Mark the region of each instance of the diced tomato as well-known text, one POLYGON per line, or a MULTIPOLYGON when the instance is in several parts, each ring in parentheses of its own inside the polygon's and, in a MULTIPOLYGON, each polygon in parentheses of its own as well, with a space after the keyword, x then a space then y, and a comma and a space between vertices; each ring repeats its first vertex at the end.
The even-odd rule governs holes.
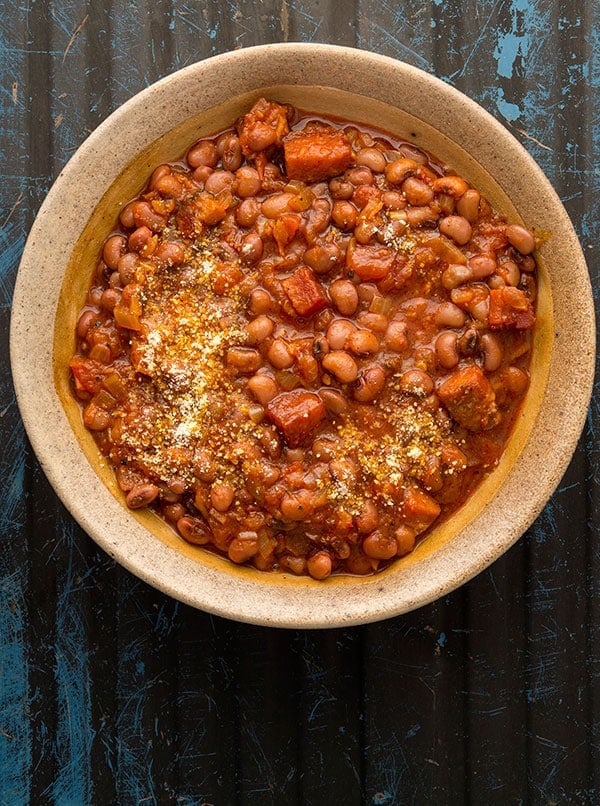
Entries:
POLYGON ((360 245, 353 244, 347 249, 346 262, 346 268, 348 272, 353 272, 364 282, 374 282, 384 279, 390 272, 394 264, 395 252, 387 246, 375 244, 360 245))
POLYGON ((497 425, 499 419, 494 392, 491 385, 481 369, 476 364, 456 370, 437 390, 440 399, 455 420, 466 429, 473 431, 482 431, 497 425))
POLYGON ((313 272, 307 267, 301 267, 290 276, 282 281, 282 285, 296 312, 303 317, 309 317, 329 306, 329 301, 321 284, 313 272))
POLYGON ((256 154, 272 147, 281 146, 283 137, 289 133, 288 112, 285 106, 259 98, 249 112, 239 119, 236 125, 242 151, 245 157, 252 159, 256 154))
POLYGON ((289 179, 299 179, 309 183, 324 180, 340 174, 354 162, 352 147, 345 132, 323 124, 309 124, 302 131, 291 133, 283 142, 284 150, 286 173, 289 179))
POLYGON ((99 391, 107 370, 106 366, 94 360, 80 356, 75 356, 69 363, 78 396, 85 398, 95 394, 99 391))
POLYGON ((285 254, 285 249, 295 236, 302 222, 301 218, 298 214, 292 213, 285 213, 277 218, 273 226, 273 237, 277 244, 279 252, 283 257, 285 254))
POLYGON ((430 496, 418 487, 408 487, 404 492, 403 502, 400 509, 402 518, 406 525, 411 527, 418 534, 426 530, 437 518, 440 515, 441 509, 440 505, 430 496))
POLYGON ((311 435, 326 415, 326 409, 320 397, 313 393, 300 390, 281 393, 266 405, 266 413, 268 418, 282 433, 289 447, 295 448, 303 444, 311 435))
POLYGON ((510 286, 490 290, 489 319, 489 325, 491 329, 507 329, 511 328, 522 330, 532 328, 535 322, 535 316, 531 301, 523 290, 510 286))

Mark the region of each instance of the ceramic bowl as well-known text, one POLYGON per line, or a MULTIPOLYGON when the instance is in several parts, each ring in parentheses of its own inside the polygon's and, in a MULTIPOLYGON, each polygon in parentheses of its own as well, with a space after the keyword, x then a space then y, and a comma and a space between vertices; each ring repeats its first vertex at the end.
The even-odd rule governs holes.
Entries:
POLYGON ((11 327, 11 358, 18 401, 31 443, 51 484, 78 522, 107 553, 140 578, 181 601, 218 615, 269 626, 317 628, 356 624, 387 618, 424 605, 465 583, 505 552, 532 523, 561 479, 579 438, 590 397, 595 349, 595 330, 589 278, 581 248, 564 208, 539 167, 500 123, 462 94, 436 78, 403 63, 364 51, 332 46, 289 43, 244 49, 200 62, 163 79, 124 104, 87 139, 56 180, 30 232, 18 274, 11 327), (552 234, 540 255, 538 319, 530 390, 500 464, 460 511, 389 569, 369 578, 333 577, 324 583, 282 574, 267 574, 234 564, 184 542, 152 514, 129 511, 89 433, 82 428, 79 410, 69 391, 67 364, 74 347, 74 326, 101 242, 112 227, 122 203, 138 192, 154 166, 179 157, 193 140, 226 127, 260 95, 317 113, 322 112, 370 124, 406 137, 434 153, 481 189, 509 219, 552 234))

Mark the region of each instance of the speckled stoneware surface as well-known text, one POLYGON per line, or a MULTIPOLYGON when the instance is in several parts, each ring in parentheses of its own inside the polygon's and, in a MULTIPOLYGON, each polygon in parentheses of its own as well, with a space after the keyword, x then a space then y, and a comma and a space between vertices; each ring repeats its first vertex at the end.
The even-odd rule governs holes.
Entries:
POLYGON ((579 437, 590 398, 595 353, 593 308, 587 267, 568 216, 542 172, 512 136, 485 111, 446 84, 406 64, 359 50, 293 43, 240 50, 199 63, 160 81, 125 104, 90 136, 59 176, 37 217, 25 249, 15 290, 11 328, 11 360, 18 401, 30 440, 46 474, 71 513, 104 550, 144 580, 188 604, 238 620, 283 627, 330 627, 379 620, 419 607, 463 584, 507 550, 533 521, 560 480, 579 437), (531 385, 523 411, 502 462, 465 508, 409 555, 378 576, 362 579, 332 578, 323 583, 240 568, 184 543, 153 516, 132 514, 115 494, 111 474, 79 421, 78 408, 69 395, 66 362, 74 345, 73 330, 97 251, 123 203, 137 191, 153 166, 181 155, 187 144, 228 124, 261 93, 315 112, 329 112, 407 135, 442 158, 473 182, 512 220, 523 220, 531 227, 553 233, 541 256, 539 318, 531 385))

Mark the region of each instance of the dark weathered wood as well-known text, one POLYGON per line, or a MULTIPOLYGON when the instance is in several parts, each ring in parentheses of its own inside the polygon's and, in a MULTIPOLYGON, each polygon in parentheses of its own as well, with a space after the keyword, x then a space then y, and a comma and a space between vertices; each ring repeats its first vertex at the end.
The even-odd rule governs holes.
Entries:
POLYGON ((280 41, 323 41, 371 49, 434 73, 473 97, 508 127, 545 170, 569 211, 586 253, 597 293, 600 191, 600 73, 595 52, 600 36, 600 10, 596 3, 534 0, 451 0, 414 3, 265 0, 104 3, 5 0, 0 23, 0 451, 0 803, 361 804, 594 804, 600 799, 599 594, 600 468, 598 391, 594 397, 586 429, 566 477, 540 517, 518 544, 479 577, 433 605, 379 624, 326 632, 282 631, 233 623, 183 606, 134 578, 97 548, 60 504, 30 450, 16 406, 7 362, 11 291, 26 234, 53 179, 85 138, 117 106, 155 80, 199 60, 235 48, 280 41))

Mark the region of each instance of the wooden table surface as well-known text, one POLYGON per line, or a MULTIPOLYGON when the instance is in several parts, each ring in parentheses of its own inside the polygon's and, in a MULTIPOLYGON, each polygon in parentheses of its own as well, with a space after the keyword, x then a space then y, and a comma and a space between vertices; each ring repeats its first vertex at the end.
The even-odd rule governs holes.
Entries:
POLYGON ((375 804, 600 804, 600 694, 599 417, 597 393, 578 450, 562 483, 529 532, 486 572, 448 597, 410 614, 373 625, 329 631, 288 631, 237 624, 184 606, 137 580, 99 550, 58 501, 29 447, 15 401, 8 359, 8 335, 12 289, 27 232, 52 181, 86 136, 117 106, 152 82, 177 69, 229 49, 280 41, 332 42, 377 51, 436 74, 480 103, 505 125, 543 167, 570 213, 588 260, 596 293, 600 281, 597 256, 600 231, 600 6, 597 0, 430 0, 423 2, 296 0, 131 0, 0 2, 0 534, 0 804, 375 804))

